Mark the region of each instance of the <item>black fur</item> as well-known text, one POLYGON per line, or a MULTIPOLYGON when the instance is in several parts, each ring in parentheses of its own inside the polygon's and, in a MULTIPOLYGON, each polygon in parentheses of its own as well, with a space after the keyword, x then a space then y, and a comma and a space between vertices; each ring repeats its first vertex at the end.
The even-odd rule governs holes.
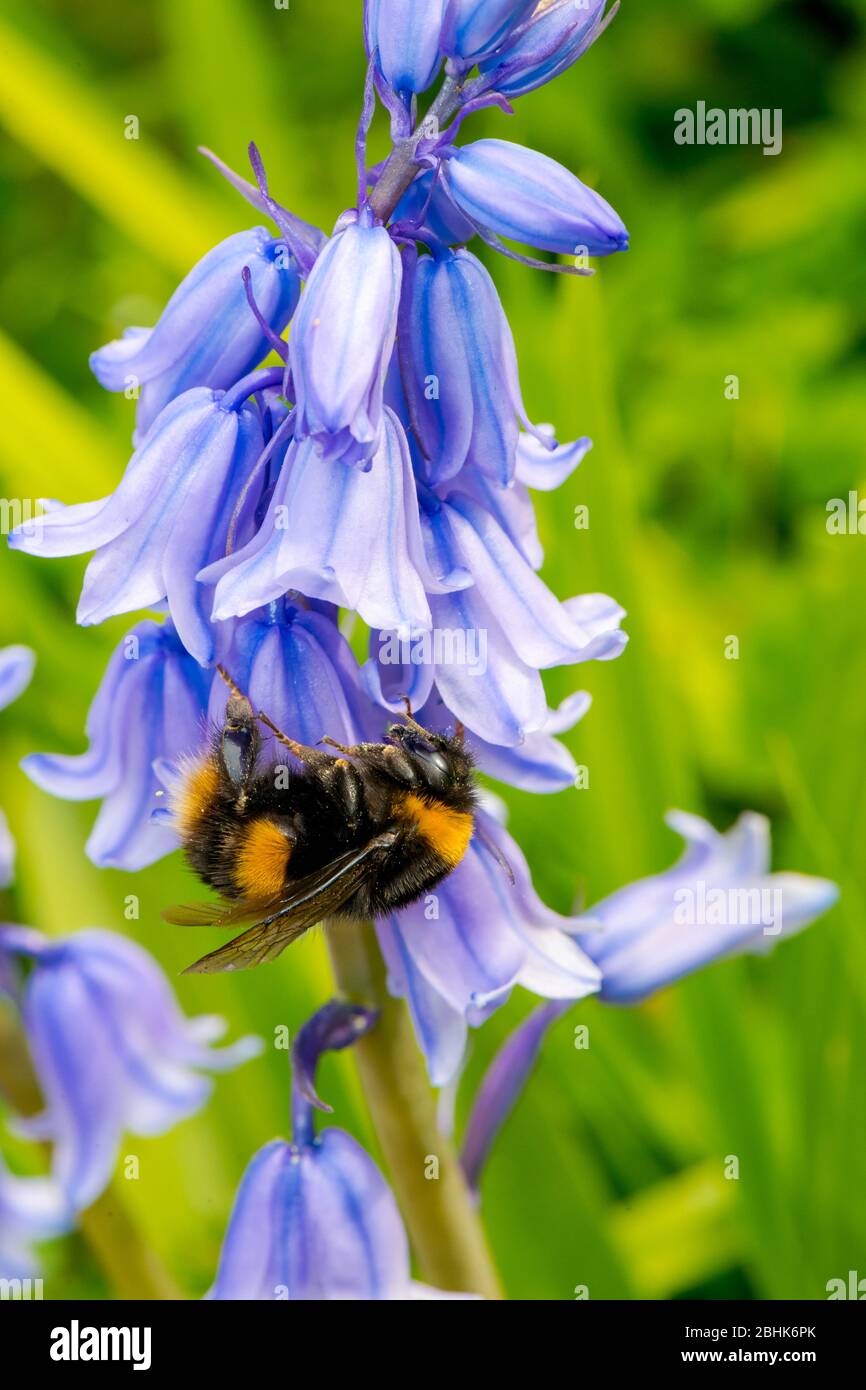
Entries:
POLYGON ((428 733, 412 722, 388 728, 383 744, 360 744, 338 757, 319 749, 293 749, 304 761, 300 768, 277 762, 261 768, 261 731, 250 704, 238 694, 229 701, 223 730, 215 731, 211 755, 218 773, 217 789, 211 805, 189 834, 184 846, 188 863, 199 876, 225 898, 236 901, 240 897, 233 870, 249 822, 266 816, 284 832, 292 846, 284 888, 323 867, 345 852, 367 844, 386 829, 400 829, 393 846, 373 857, 365 880, 348 901, 322 902, 322 916, 367 917, 387 914, 419 898, 447 876, 451 867, 413 826, 395 814, 397 801, 410 792, 459 812, 473 813, 476 798, 472 761, 460 738, 428 733))

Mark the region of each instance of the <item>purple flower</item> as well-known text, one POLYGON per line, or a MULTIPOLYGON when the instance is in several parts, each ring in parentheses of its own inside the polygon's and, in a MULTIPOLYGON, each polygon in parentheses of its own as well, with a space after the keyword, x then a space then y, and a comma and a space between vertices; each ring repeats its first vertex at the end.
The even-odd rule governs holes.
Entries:
MULTIPOLYGON (((700 817, 673 811, 666 819, 686 840, 686 851, 674 868, 624 887, 595 905, 570 931, 601 971, 600 1000, 620 1004, 637 1003, 703 965, 745 951, 767 953, 779 938, 792 935, 829 909, 838 898, 838 887, 830 881, 793 873, 770 873, 769 823, 755 812, 745 812, 728 832, 721 834, 700 817)), ((531 1072, 548 1028, 571 1007, 569 1000, 560 999, 537 1008, 512 1034, 494 1059, 479 1089, 467 1129, 461 1158, 471 1185, 478 1186, 481 1169, 499 1130, 516 1103, 531 1072)))
MULTIPOLYGON (((289 730, 299 742, 315 746, 325 733, 341 742, 352 743, 367 736, 381 738, 382 728, 371 728, 370 714, 372 707, 359 688, 356 660, 332 617, 300 602, 281 600, 233 627, 233 635, 224 655, 226 667, 257 709, 264 711, 282 729, 289 730)), ((209 723, 221 727, 229 692, 223 680, 213 680, 208 713, 209 723)))
POLYGON ((478 65, 486 80, 482 85, 483 90, 491 89, 511 98, 530 92, 559 75, 573 64, 595 42, 617 10, 617 3, 604 18, 605 0, 550 0, 545 4, 539 4, 498 50, 478 65))
MULTIPOLYGON (((605 595, 582 595, 562 603, 550 592, 492 514, 467 494, 456 490, 445 498, 426 496, 423 519, 429 564, 444 591, 429 595, 433 626, 429 635, 422 634, 409 649, 399 633, 388 631, 373 636, 373 655, 381 666, 413 667, 415 675, 407 692, 418 707, 426 702, 434 681, 450 711, 485 742, 513 748, 548 725, 549 713, 540 670, 595 659, 608 660, 620 655, 628 638, 619 630, 624 611, 605 595)), ((367 672, 368 689, 375 689, 375 676, 367 672)))
POLYGON ((225 409, 218 394, 208 388, 194 388, 167 405, 132 458, 116 491, 102 501, 57 507, 40 518, 39 533, 29 537, 22 526, 9 535, 12 548, 53 557, 97 551, 86 570, 77 616, 83 626, 98 623, 112 616, 155 606, 166 598, 179 635, 189 651, 203 664, 214 659, 213 635, 208 623, 209 594, 195 579, 204 564, 224 553, 228 529, 240 492, 264 446, 259 415, 251 405, 225 409))
POLYGON ((169 401, 193 387, 227 388, 254 368, 269 352, 269 342, 250 307, 242 279, 244 268, 249 268, 251 292, 260 313, 275 334, 280 335, 294 313, 301 287, 295 263, 284 241, 272 237, 263 227, 232 235, 209 252, 180 283, 153 330, 133 328, 92 355, 89 364, 100 383, 112 392, 142 387, 137 410, 137 432, 140 440, 169 401))
POLYGON ((499 46, 515 26, 535 7, 537 0, 447 0, 447 13, 443 35, 443 50, 452 57, 464 60, 475 60, 499 46))
POLYGON ((698 816, 671 811, 666 822, 686 840, 685 854, 671 869, 624 887, 588 910, 592 929, 579 933, 580 943, 603 972, 601 997, 611 1003, 634 1003, 714 960, 746 951, 767 953, 780 938, 795 934, 829 909, 838 898, 838 886, 827 880, 794 873, 770 873, 769 822, 755 812, 744 813, 724 835, 698 816))
POLYGON ((297 410, 296 437, 300 440, 312 437, 325 460, 361 465, 373 457, 380 441, 384 380, 395 336, 401 279, 400 255, 386 228, 371 224, 366 215, 338 230, 320 253, 303 293, 290 336, 290 355, 297 410))
POLYGON ((18 1123, 21 1130, 53 1144, 52 1171, 55 1179, 76 1211, 86 1208, 102 1193, 112 1174, 124 1131, 144 1136, 160 1135, 204 1106, 213 1082, 200 1071, 226 1071, 260 1052, 261 1040, 249 1037, 218 1051, 210 1045, 225 1032, 223 1020, 205 1015, 188 1021, 181 1013, 166 978, 151 956, 140 946, 112 932, 92 928, 55 941, 29 929, 0 927, 0 951, 29 958, 34 964, 24 984, 20 1002, 23 1023, 46 1109, 34 1119, 18 1123))
POLYGON ((555 1001, 538 1006, 519 1027, 515 1029, 499 1050, 484 1076, 474 1100, 461 1150, 461 1164, 471 1188, 478 1189, 483 1168, 496 1137, 526 1084, 537 1060, 548 1029, 570 1006, 569 1002, 555 1001))
POLYGON ((242 1179, 225 1237, 216 1280, 209 1297, 218 1300, 398 1300, 461 1297, 412 1282, 408 1242, 393 1195, 373 1160, 349 1134, 332 1127, 315 1136, 312 1106, 327 1110, 315 1096, 314 1081, 318 1055, 328 1048, 348 1046, 375 1021, 375 1016, 352 1006, 335 1002, 326 1006, 302 1028, 295 1045, 295 1083, 293 1087, 293 1144, 276 1138, 255 1154, 242 1179))
POLYGON ((442 179, 457 208, 480 230, 564 255, 606 255, 628 248, 628 233, 612 206, 557 162, 538 152, 504 140, 482 139, 456 149, 443 163, 442 179))
POLYGON ((425 562, 413 475, 404 430, 392 412, 386 408, 378 446, 367 473, 321 457, 311 439, 291 446, 260 530, 247 546, 205 569, 199 578, 216 586, 213 601, 213 619, 218 620, 249 613, 292 589, 337 605, 355 609, 370 626, 388 626, 410 633, 430 627, 431 619, 425 587, 435 584, 425 562))
POLYGON ((434 1086, 446 1084, 459 1068, 465 1048, 468 1026, 475 1026, 506 999, 517 984, 543 997, 573 999, 599 990, 601 974, 571 935, 579 921, 563 917, 545 906, 534 891, 526 862, 516 843, 492 817, 481 810, 477 817, 478 829, 462 862, 435 891, 414 905, 376 924, 392 993, 406 999, 434 1086), (500 861, 504 860, 514 877, 514 883, 500 861))
POLYGON ((424 92, 432 83, 442 63, 440 39, 447 0, 427 0, 419 7, 416 0, 365 0, 364 11, 366 45, 368 54, 376 53, 378 70, 393 91, 405 100, 413 94, 424 92))
POLYGON ((53 795, 70 800, 103 800, 86 848, 89 858, 99 866, 135 870, 149 865, 177 846, 175 834, 150 820, 159 786, 152 764, 156 758, 174 759, 200 746, 210 678, 185 651, 171 625, 145 620, 129 631, 112 656, 87 718, 88 751, 80 755, 31 754, 21 764, 32 781, 53 795))
POLYGON ((37 1268, 32 1249, 33 1244, 63 1234, 70 1226, 71 1214, 62 1190, 53 1180, 37 1177, 21 1177, 11 1174, 0 1159, 0 1280, 31 1279, 37 1268))
POLYGON ((487 271, 470 251, 443 249, 434 256, 421 256, 405 286, 400 328, 402 375, 408 412, 418 438, 425 481, 434 486, 450 480, 468 463, 504 487, 513 479, 518 438, 518 417, 531 430, 521 396, 513 337, 493 283, 487 271))
MULTIPOLYGON (((17 699, 29 685, 35 665, 35 655, 31 649, 21 645, 15 645, 0 649, 0 710, 17 699)), ((15 843, 4 814, 0 809, 0 889, 9 887, 14 878, 15 856, 15 843)))
POLYGON ((29 648, 22 645, 11 645, 0 650, 0 710, 17 700, 28 686, 32 678, 35 665, 35 653, 29 648))

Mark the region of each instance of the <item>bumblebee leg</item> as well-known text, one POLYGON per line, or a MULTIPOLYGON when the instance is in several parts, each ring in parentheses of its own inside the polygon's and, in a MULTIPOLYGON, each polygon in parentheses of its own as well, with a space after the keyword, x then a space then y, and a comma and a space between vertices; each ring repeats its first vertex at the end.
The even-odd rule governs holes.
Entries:
POLYGON ((318 750, 299 743, 291 738, 282 731, 278 727, 264 712, 260 711, 257 718, 271 731, 277 740, 285 746, 303 763, 307 765, 321 765, 323 759, 330 761, 329 757, 318 750))
POLYGON ((324 735, 320 740, 321 743, 333 748, 347 756, 356 755, 363 750, 363 745, 347 746, 340 743, 328 735, 324 735))
POLYGON ((336 749, 347 757, 358 757, 363 758, 367 766, 375 767, 410 784, 416 783, 418 779, 415 770, 403 751, 396 746, 371 743, 362 743, 348 748, 326 735, 320 741, 336 749))

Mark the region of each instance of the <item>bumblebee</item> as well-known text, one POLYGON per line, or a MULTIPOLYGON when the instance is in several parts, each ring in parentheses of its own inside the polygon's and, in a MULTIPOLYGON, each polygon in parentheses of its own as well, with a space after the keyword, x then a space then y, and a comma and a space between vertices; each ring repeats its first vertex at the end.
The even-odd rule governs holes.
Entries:
POLYGON ((452 737, 427 731, 413 718, 408 700, 403 723, 389 726, 382 742, 344 746, 327 736, 321 740, 339 755, 297 743, 254 707, 223 669, 219 669, 231 692, 222 729, 215 730, 207 755, 186 767, 172 796, 172 810, 187 861, 196 874, 220 895, 221 903, 164 911, 165 920, 183 925, 228 925, 253 920, 251 928, 189 967, 188 972, 208 973, 243 968, 271 960, 322 918, 370 919, 405 907, 435 887, 461 862, 473 834, 476 793, 473 765, 459 724, 452 737), (298 760, 300 768, 263 764, 261 724, 298 760))

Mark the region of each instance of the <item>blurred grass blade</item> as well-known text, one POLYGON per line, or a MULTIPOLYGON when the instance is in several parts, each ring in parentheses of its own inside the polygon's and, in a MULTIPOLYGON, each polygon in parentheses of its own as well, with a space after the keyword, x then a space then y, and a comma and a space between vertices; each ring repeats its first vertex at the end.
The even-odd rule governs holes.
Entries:
POLYGON ((198 192, 190 180, 148 136, 145 119, 139 140, 127 139, 124 132, 125 110, 106 108, 78 78, 58 61, 38 50, 0 18, 0 120, 16 140, 162 264, 175 271, 185 271, 214 243, 237 228, 216 203, 198 192))

